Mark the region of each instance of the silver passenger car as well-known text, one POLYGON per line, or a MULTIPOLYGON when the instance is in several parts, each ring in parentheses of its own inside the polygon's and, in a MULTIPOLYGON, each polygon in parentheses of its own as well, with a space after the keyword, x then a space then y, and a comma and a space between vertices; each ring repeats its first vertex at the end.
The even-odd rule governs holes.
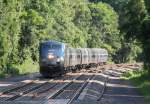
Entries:
POLYGON ((64 67, 69 69, 73 68, 71 69, 75 68, 74 69, 80 65, 82 61, 81 58, 82 60, 82 55, 80 49, 71 48, 67 48, 69 49, 66 49, 65 53, 64 62, 64 67))

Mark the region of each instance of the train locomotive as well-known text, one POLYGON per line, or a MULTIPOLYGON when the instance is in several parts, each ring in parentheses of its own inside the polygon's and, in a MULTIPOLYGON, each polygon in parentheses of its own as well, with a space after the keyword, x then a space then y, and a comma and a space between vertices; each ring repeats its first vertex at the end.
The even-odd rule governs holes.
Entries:
POLYGON ((107 50, 99 48, 70 48, 64 43, 59 42, 50 40, 52 41, 48 41, 40 43, 40 55, 39 59, 40 73, 41 73, 43 77, 52 77, 52 76, 57 74, 61 75, 66 72, 72 70, 78 70, 83 68, 92 67, 97 67, 98 65, 105 64, 108 58, 108 54, 107 50))

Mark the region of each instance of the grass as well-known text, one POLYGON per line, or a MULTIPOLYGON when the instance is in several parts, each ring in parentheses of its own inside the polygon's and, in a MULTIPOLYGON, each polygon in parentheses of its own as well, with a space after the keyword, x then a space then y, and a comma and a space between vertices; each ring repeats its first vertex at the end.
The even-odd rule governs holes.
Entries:
POLYGON ((132 85, 139 87, 139 91, 145 96, 146 96, 147 100, 146 99, 146 104, 150 104, 150 74, 149 74, 145 71, 131 71, 129 72, 124 74, 123 77, 124 79, 129 80, 134 84, 132 85))
POLYGON ((39 71, 38 68, 39 70, 39 66, 37 62, 34 62, 30 59, 26 60, 25 61, 23 64, 16 66, 19 70, 19 74, 25 74, 34 73, 39 71))
POLYGON ((0 71, 0 78, 3 78, 15 76, 23 75, 31 73, 34 73, 39 71, 39 66, 37 62, 34 62, 30 59, 26 59, 28 60, 25 60, 23 64, 17 65, 9 65, 6 67, 8 68, 3 71, 0 71))
POLYGON ((6 75, 3 71, 0 71, 0 78, 4 78, 6 75))

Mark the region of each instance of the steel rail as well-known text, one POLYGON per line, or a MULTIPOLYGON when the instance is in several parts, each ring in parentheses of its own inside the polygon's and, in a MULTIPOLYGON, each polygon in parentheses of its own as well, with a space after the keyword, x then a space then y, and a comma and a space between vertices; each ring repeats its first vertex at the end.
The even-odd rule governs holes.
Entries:
POLYGON ((74 100, 78 100, 77 99, 80 95, 84 88, 86 87, 90 80, 94 78, 94 75, 93 75, 85 81, 84 82, 81 86, 76 92, 73 96, 68 102, 67 104, 71 104, 74 100))
POLYGON ((102 98, 106 90, 107 84, 109 78, 107 76, 105 79, 104 86, 99 97, 98 97, 97 101, 100 101, 102 98))
POLYGON ((82 76, 82 73, 81 75, 72 80, 71 82, 67 83, 53 93, 48 95, 46 98, 47 99, 53 99, 58 96, 61 92, 63 92, 65 88, 69 87, 73 82, 82 76))
POLYGON ((19 93, 15 93, 13 94, 17 94, 12 97, 5 100, 7 101, 11 101, 17 99, 19 97, 32 91, 39 88, 44 85, 48 83, 49 82, 46 82, 42 83, 38 85, 32 87, 32 86, 28 88, 30 89, 25 89, 25 90, 19 93))
MULTIPOLYGON (((36 95, 40 95, 38 94, 45 92, 53 88, 59 84, 57 83, 54 84, 54 85, 48 88, 43 90, 36 93, 35 94, 35 95, 34 94, 33 98, 37 96, 35 96, 36 95)), ((47 95, 46 99, 51 99, 56 96, 52 96, 55 94, 49 95, 51 94, 47 95)), ((64 76, 62 80, 65 81, 65 78, 67 78, 67 76, 64 76)), ((81 75, 77 77, 76 76, 74 80, 80 77, 81 75)), ((67 86, 65 87, 66 84, 64 85, 65 89, 67 86)), ((60 87, 60 89, 61 89, 61 88, 60 87)), ((59 93, 59 92, 58 91, 58 93, 59 93)))
POLYGON ((0 93, 0 96, 2 96, 4 94, 10 93, 11 91, 18 90, 18 89, 21 89, 23 87, 27 86, 33 83, 35 81, 32 80, 31 82, 28 82, 28 83, 23 83, 22 85, 20 82, 19 84, 15 84, 15 85, 13 85, 11 89, 8 89, 6 91, 0 93), (21 84, 20 86, 19 84, 21 84), (19 85, 19 86, 18 85, 19 85))
POLYGON ((41 91, 35 92, 33 97, 37 97, 34 95, 38 95, 49 90, 50 89, 51 89, 57 85, 59 83, 56 83, 50 87, 46 88, 45 89, 41 91))

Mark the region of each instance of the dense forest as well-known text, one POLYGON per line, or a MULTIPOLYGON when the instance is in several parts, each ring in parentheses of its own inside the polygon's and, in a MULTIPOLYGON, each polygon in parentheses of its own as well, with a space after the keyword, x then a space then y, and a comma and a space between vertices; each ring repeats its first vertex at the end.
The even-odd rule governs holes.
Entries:
POLYGON ((37 70, 39 54, 39 43, 46 40, 55 40, 69 44, 69 46, 74 47, 97 47, 106 48, 108 51, 110 56, 109 62, 119 63, 134 62, 145 62, 145 69, 149 70, 150 64, 150 25, 150 0, 88 0, 27 0, 0 0, 0 73, 24 73, 35 71, 37 70))

